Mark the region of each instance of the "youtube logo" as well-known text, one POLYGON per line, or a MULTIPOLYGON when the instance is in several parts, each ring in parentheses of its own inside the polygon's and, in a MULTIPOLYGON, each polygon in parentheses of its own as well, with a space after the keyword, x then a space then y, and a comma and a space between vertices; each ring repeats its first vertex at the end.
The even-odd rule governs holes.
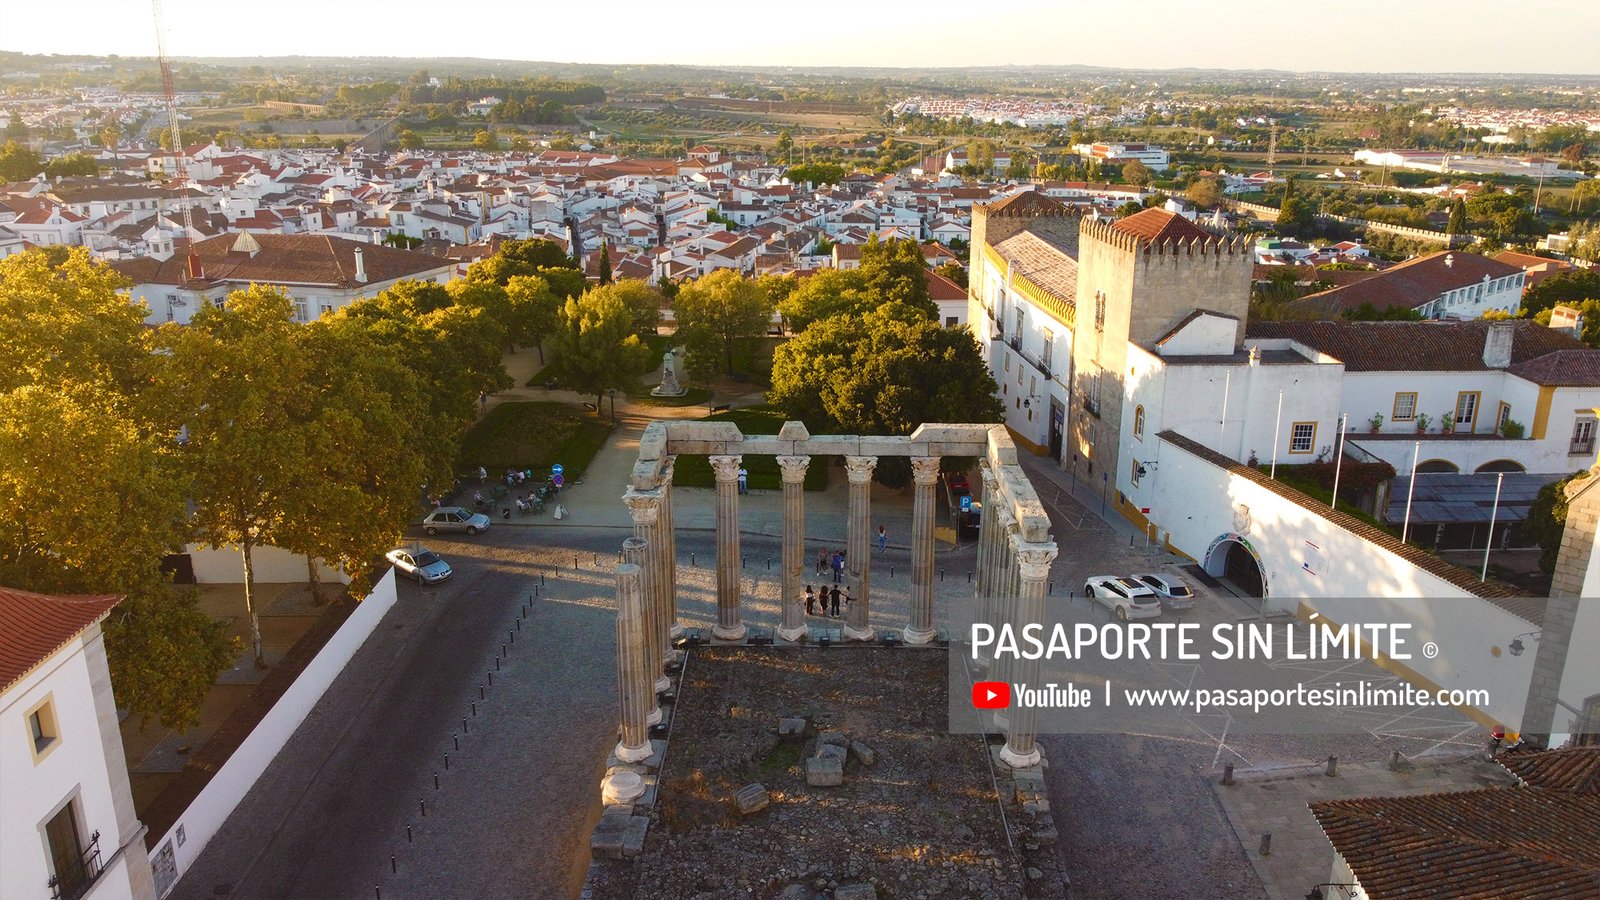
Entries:
POLYGON ((1011 700, 1011 691, 1008 683, 995 681, 976 682, 972 688, 972 702, 974 707, 978 709, 1003 709, 1009 707, 1011 700))

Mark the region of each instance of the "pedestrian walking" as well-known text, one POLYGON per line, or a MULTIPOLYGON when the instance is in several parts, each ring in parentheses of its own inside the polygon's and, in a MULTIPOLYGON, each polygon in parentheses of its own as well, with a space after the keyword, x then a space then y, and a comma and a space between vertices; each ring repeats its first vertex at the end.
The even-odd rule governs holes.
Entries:
POLYGON ((842 551, 834 552, 832 559, 833 581, 836 584, 841 583, 844 566, 844 554, 842 551))
POLYGON ((879 524, 877 535, 877 545, 880 552, 886 550, 887 538, 886 526, 879 524))
POLYGON ((813 615, 813 609, 815 597, 812 585, 808 584, 805 587, 805 607, 807 616, 813 615))
POLYGON ((738 494, 748 494, 748 470, 742 467, 738 471, 738 494))
POLYGON ((829 565, 829 557, 826 550, 819 550, 816 563, 816 575, 820 578, 826 576, 829 565))
POLYGON ((830 598, 831 600, 831 613, 830 618, 837 618, 840 614, 840 610, 841 592, 839 586, 834 586, 831 590, 830 598))

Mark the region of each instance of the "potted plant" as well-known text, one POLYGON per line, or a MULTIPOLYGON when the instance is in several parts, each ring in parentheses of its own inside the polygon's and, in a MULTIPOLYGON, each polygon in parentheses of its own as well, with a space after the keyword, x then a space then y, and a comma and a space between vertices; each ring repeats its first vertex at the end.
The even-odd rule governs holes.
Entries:
POLYGON ((1385 421, 1385 417, 1380 413, 1375 413, 1368 421, 1370 433, 1375 434, 1379 433, 1385 421))
POLYGON ((1502 423, 1500 429, 1501 433, 1504 438, 1516 440, 1522 439, 1525 434, 1525 426, 1521 423, 1507 417, 1502 423))
POLYGON ((1420 412, 1415 418, 1416 432, 1422 434, 1426 433, 1431 421, 1430 417, 1420 412))
POLYGON ((1443 414, 1440 421, 1442 434, 1449 434, 1453 433, 1454 419, 1455 419, 1453 411, 1443 414))

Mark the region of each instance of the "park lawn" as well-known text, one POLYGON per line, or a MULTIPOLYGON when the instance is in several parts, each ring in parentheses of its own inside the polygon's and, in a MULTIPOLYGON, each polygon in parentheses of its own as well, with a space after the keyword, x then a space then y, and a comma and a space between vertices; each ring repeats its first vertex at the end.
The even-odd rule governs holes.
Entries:
POLYGON ((533 469, 540 478, 553 464, 561 464, 568 481, 578 481, 611 433, 611 425, 561 403, 527 401, 502 403, 472 427, 463 438, 457 469, 462 472, 474 472, 481 464, 494 478, 510 468, 533 469))
MULTIPOLYGON (((755 406, 703 417, 703 421, 734 422, 743 434, 777 434, 786 418, 780 411, 768 406, 755 406)), ((707 455, 680 454, 677 458, 673 480, 674 485, 696 487, 715 487, 714 475, 707 455)), ((753 489, 781 490, 781 472, 774 456, 754 455, 744 458, 744 467, 748 470, 748 486, 753 489)), ((812 463, 808 467, 804 486, 807 491, 821 491, 827 489, 829 465, 834 461, 831 457, 813 457, 812 463)))
POLYGON ((630 402, 639 406, 662 407, 680 407, 702 405, 707 405, 711 398, 711 390, 703 387, 687 387, 686 394, 681 397, 660 397, 652 396, 647 389, 630 398, 630 402))

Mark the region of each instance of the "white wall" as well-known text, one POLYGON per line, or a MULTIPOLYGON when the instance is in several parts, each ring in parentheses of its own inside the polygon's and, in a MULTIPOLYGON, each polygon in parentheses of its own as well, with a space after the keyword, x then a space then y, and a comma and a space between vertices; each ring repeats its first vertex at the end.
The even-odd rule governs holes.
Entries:
MULTIPOLYGON (((152 864, 165 847, 170 845, 175 856, 178 879, 188 869, 304 720, 315 704, 397 601, 395 574, 391 569, 378 580, 372 590, 183 813, 149 853, 152 864), (185 828, 185 842, 179 847, 174 837, 179 827, 185 828)), ((157 884, 158 894, 164 895, 170 885, 157 884)))
MULTIPOLYGON (((243 584, 243 565, 241 553, 237 547, 212 548, 192 543, 187 549, 193 565, 196 582, 200 584, 243 584)), ((270 546, 259 546, 252 549, 252 559, 255 583, 295 583, 308 581, 309 575, 305 556, 270 546)), ((324 581, 350 584, 350 577, 342 571, 329 567, 319 559, 317 564, 319 576, 324 581)))
MULTIPOLYGON (((101 833, 99 848, 103 864, 118 850, 119 830, 108 766, 125 767, 124 759, 107 760, 85 648, 86 640, 103 653, 103 640, 97 624, 39 666, 0 697, 0 790, 3 795, 3 813, 0 817, 0 885, 7 900, 49 897, 50 868, 44 826, 69 798, 76 798, 80 838, 85 844, 96 830, 101 833), (58 743, 35 764, 27 713, 47 696, 51 699, 58 731, 58 743)), ((95 888, 95 898, 125 898, 133 895, 126 865, 120 860, 105 871, 95 888)), ((131 852, 144 852, 136 843, 131 852)))
POLYGON ((1145 481, 1150 487, 1150 519, 1169 536, 1174 548, 1204 563, 1215 541, 1226 536, 1245 536, 1258 555, 1265 575, 1267 611, 1292 613, 1315 610, 1337 623, 1413 621, 1414 643, 1432 639, 1442 652, 1432 661, 1418 655, 1404 664, 1424 678, 1444 688, 1481 689, 1491 691, 1490 703, 1478 712, 1499 721, 1520 722, 1535 654, 1514 657, 1503 650, 1515 634, 1532 630, 1533 625, 1429 571, 1335 523, 1315 509, 1305 507, 1244 476, 1224 469, 1170 442, 1161 441, 1159 471, 1145 481), (1437 599, 1421 604, 1416 598, 1455 598, 1459 601, 1442 606, 1437 599))

